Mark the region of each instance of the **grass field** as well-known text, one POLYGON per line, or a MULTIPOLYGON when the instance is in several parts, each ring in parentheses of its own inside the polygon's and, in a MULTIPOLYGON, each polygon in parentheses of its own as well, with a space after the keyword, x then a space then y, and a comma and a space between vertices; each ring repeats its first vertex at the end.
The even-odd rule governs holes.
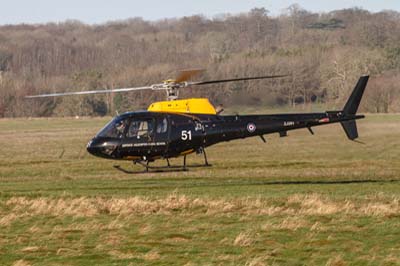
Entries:
MULTIPOLYGON (((128 162, 116 162, 99 159, 86 153, 86 144, 108 119, 0 119, 0 265, 27 266, 32 265, 248 265, 400 265, 400 115, 370 115, 358 125, 363 144, 348 141, 339 124, 316 128, 314 137, 305 130, 289 132, 289 137, 268 136, 266 145, 258 138, 220 144, 208 149, 208 156, 214 168, 199 168, 184 172, 130 175, 116 171, 113 167, 116 163, 126 168, 134 167, 128 162)), ((202 156, 193 155, 187 158, 190 163, 202 162, 202 156)), ((181 159, 174 159, 175 164, 181 163, 181 159)))

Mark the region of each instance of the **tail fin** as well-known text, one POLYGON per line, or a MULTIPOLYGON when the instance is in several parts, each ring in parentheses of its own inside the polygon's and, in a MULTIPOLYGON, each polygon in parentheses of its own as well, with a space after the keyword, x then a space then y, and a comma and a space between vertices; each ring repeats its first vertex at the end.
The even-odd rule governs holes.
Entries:
POLYGON ((358 136, 358 132, 356 123, 355 119, 362 118, 364 116, 355 116, 357 112, 360 103, 369 79, 369 76, 362 76, 359 80, 351 95, 348 100, 343 109, 342 113, 345 118, 349 116, 354 116, 353 120, 342 121, 341 124, 347 136, 351 140, 355 140, 358 136))
POLYGON ((359 80, 357 84, 343 109, 343 114, 348 115, 355 115, 358 109, 360 102, 369 79, 369 76, 364 76, 359 79, 359 80))

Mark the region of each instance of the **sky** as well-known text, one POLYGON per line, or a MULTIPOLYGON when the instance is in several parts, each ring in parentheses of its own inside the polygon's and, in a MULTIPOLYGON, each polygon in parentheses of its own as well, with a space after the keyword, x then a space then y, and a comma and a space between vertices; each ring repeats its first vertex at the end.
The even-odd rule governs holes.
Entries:
POLYGON ((108 21, 119 20, 135 17, 141 17, 145 19, 154 21, 166 18, 180 17, 201 14, 211 18, 218 15, 227 13, 236 14, 248 11, 255 7, 263 7, 270 11, 270 15, 279 15, 286 8, 293 4, 297 3, 307 10, 315 12, 328 12, 333 10, 356 7, 360 7, 374 12, 378 12, 382 10, 393 10, 400 11, 400 0, 321 0, 317 1, 313 0, 281 0, 277 1, 269 0, 199 0, 197 1, 179 0, 68 0, 0 0, 0 25, 8 24, 61 22, 69 19, 78 20, 90 24, 100 24, 108 21))

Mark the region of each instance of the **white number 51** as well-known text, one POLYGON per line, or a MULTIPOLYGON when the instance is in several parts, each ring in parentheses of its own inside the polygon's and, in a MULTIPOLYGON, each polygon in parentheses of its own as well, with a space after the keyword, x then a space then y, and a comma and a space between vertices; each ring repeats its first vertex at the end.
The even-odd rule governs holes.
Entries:
POLYGON ((191 140, 192 139, 192 135, 191 130, 187 131, 188 130, 183 130, 181 133, 181 139, 185 141, 187 140, 191 140))

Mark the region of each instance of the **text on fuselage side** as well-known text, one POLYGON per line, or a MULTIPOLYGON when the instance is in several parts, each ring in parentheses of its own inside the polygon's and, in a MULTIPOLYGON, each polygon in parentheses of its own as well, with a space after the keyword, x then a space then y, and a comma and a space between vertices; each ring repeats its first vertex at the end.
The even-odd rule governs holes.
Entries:
POLYGON ((284 124, 284 126, 294 126, 295 124, 295 122, 291 121, 285 121, 284 124))
POLYGON ((153 142, 151 143, 136 143, 122 144, 122 147, 138 147, 155 146, 164 146, 167 144, 164 142, 153 142))

